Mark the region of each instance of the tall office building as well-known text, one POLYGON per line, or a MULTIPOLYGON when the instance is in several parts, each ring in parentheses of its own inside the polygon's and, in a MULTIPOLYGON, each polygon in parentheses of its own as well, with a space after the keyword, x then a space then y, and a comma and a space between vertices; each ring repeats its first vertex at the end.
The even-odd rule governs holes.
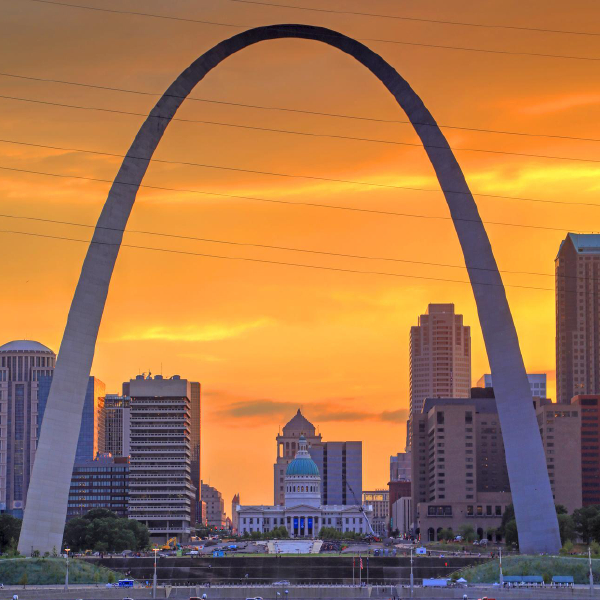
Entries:
POLYGON ((568 404, 575 395, 600 394, 600 323, 599 308, 600 302, 600 234, 577 234, 569 233, 561 244, 555 261, 556 313, 556 358, 557 380, 557 402, 568 404))
POLYGON ((581 458, 582 480, 582 500, 583 506, 600 505, 600 395, 580 395, 573 398, 571 402, 572 409, 577 407, 581 414, 581 458))
POLYGON ((22 518, 38 440, 38 402, 39 382, 40 376, 51 376, 55 365, 56 356, 49 348, 35 341, 25 340, 16 340, 0 346, 0 511, 22 518))
POLYGON ((104 399, 105 431, 105 452, 115 457, 126 457, 130 455, 130 416, 131 410, 129 397, 112 394, 107 394, 104 399))
POLYGON ((190 438, 191 444, 191 474, 192 482, 195 488, 195 504, 193 517, 195 522, 201 522, 202 517, 201 498, 201 386, 199 382, 190 382, 191 400, 191 434, 190 438))
POLYGON ((206 522, 209 527, 214 527, 217 529, 224 529, 226 526, 226 518, 224 506, 224 501, 221 493, 215 488, 205 483, 201 482, 201 501, 206 504, 206 522))
MULTIPOLYGON (((527 375, 529 382, 532 396, 543 398, 547 398, 547 377, 545 373, 541 374, 528 374, 527 375)), ((484 374, 477 382, 476 386, 480 388, 493 388, 493 382, 491 374, 484 374)))
MULTIPOLYGON (((463 316, 455 313, 454 304, 429 304, 427 312, 419 317, 418 325, 411 327, 410 338, 410 411, 409 418, 411 422, 421 413, 425 398, 436 397, 469 398, 471 383, 471 350, 470 327, 463 325, 463 316)), ((411 432, 413 427, 409 425, 411 432)))
POLYGON ((390 498, 389 489, 381 489, 383 490, 363 491, 362 496, 362 505, 372 505, 373 512, 370 524, 374 531, 376 536, 381 537, 387 536, 390 523, 390 498))
POLYGON ((309 448, 314 444, 321 442, 321 435, 316 434, 315 426, 303 416, 299 408, 295 416, 283 427, 283 431, 278 434, 276 438, 277 446, 277 454, 276 461, 274 465, 274 505, 283 505, 285 500, 284 485, 285 473, 287 466, 294 458, 298 449, 297 444, 301 434, 306 438, 309 448))
MULTIPOLYGON (((512 501, 504 451, 503 440, 495 399, 491 396, 466 399, 438 398, 426 399, 422 412, 413 423, 412 515, 415 526, 424 541, 437 540, 441 530, 451 528, 455 531, 463 524, 471 524, 479 536, 499 539, 497 531, 506 508, 512 501)), ((581 423, 579 411, 545 400, 536 405, 537 418, 546 456, 548 473, 555 503, 565 505, 569 513, 581 506, 581 484, 580 431, 581 423)))
POLYGON ((90 510, 97 508, 104 508, 110 510, 122 518, 127 518, 128 491, 129 457, 113 457, 107 454, 100 454, 94 460, 76 461, 73 470, 68 500, 67 515, 67 520, 85 514, 90 510))
POLYGON ((329 505, 333 506, 360 505, 362 496, 362 441, 337 442, 333 441, 313 444, 309 449, 309 454, 318 467, 321 478, 321 504, 325 506, 329 505))
POLYGON ((131 411, 131 435, 129 517, 146 524, 149 529, 151 542, 163 542, 172 537, 177 537, 181 543, 189 540, 191 523, 194 517, 195 490, 192 482, 191 471, 192 452, 191 447, 191 399, 192 395, 190 382, 176 375, 166 380, 160 374, 153 378, 140 375, 128 383, 131 411))
POLYGON ((411 452, 402 452, 390 457, 390 481, 411 481, 411 452))
MULTIPOLYGON (((94 459, 99 453, 105 453, 105 415, 104 410, 105 384, 93 376, 89 376, 82 414, 81 423, 76 452, 75 462, 89 461, 94 459)), ((38 408, 38 428, 41 427, 53 377, 44 375, 39 377, 38 408)))

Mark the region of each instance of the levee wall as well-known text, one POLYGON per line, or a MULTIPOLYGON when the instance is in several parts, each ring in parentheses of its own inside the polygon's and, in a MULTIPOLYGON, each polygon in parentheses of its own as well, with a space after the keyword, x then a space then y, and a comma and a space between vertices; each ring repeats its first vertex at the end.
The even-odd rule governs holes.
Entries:
MULTIPOLYGON (((374 584, 393 585, 410 580, 410 557, 376 557, 362 558, 363 568, 359 576, 359 558, 350 556, 312 556, 282 557, 259 556, 196 557, 158 558, 157 578, 160 582, 176 584, 268 584, 283 580, 293 583, 312 584, 351 584, 360 580, 374 584)), ((414 576, 416 583, 425 578, 435 578, 447 576, 454 571, 489 559, 475 557, 414 557, 414 576)), ((154 558, 91 558, 86 560, 111 569, 126 573, 138 581, 152 581, 154 569, 154 558)))

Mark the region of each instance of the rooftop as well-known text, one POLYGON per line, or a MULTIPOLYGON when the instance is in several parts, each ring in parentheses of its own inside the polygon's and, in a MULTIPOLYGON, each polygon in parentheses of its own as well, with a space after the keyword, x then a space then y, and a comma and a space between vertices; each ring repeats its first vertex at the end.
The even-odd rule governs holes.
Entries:
POLYGON ((0 352, 45 352, 54 354, 52 350, 39 342, 31 340, 15 340, 1 345, 0 348, 0 352))

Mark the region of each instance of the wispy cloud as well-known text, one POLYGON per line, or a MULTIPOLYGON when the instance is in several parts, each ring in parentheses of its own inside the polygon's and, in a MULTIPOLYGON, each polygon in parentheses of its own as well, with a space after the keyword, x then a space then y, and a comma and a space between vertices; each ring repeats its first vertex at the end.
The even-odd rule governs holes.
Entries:
MULTIPOLYGON (((251 400, 238 401, 219 408, 217 412, 219 417, 231 419, 239 419, 243 420, 270 417, 285 421, 291 419, 299 407, 306 417, 315 424, 326 422, 344 422, 375 421, 393 423, 400 423, 406 421, 408 414, 408 409, 400 409, 392 411, 381 411, 349 410, 344 406, 340 406, 340 398, 333 401, 302 403, 286 401, 278 401, 270 399, 255 399, 251 400)), ((353 398, 348 400, 356 401, 360 399, 353 398)))
POLYGON ((520 104, 519 112, 524 114, 541 115, 554 113, 563 111, 578 107, 592 105, 600 103, 600 94, 596 93, 571 93, 550 97, 540 101, 520 104))
POLYGON ((192 325, 184 327, 178 327, 156 326, 137 329, 119 336, 115 341, 158 341, 193 342, 210 342, 239 337, 247 332, 264 327, 272 323, 272 319, 266 318, 261 318, 252 321, 234 324, 214 323, 203 325, 192 325))

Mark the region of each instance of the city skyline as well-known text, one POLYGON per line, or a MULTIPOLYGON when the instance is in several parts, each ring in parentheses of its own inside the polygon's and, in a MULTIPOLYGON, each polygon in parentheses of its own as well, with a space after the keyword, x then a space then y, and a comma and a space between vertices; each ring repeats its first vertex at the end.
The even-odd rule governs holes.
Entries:
MULTIPOLYGON (((299 406, 317 413, 316 423, 327 424, 330 438, 355 439, 360 434, 365 441, 366 487, 376 487, 384 480, 388 465, 381 463, 376 443, 383 447, 381 454, 394 454, 404 446, 402 398, 407 398, 407 327, 429 302, 454 302, 473 330, 473 377, 488 372, 475 312, 468 285, 434 283, 386 284, 355 276, 311 275, 294 271, 272 271, 275 267, 253 267, 244 271, 236 266, 226 267, 227 277, 239 277, 240 285, 224 283, 221 266, 212 267, 186 257, 179 262, 160 256, 150 258, 146 253, 131 250, 123 253, 117 271, 120 282, 135 281, 145 306, 136 301, 138 296, 118 298, 116 293, 110 297, 93 370, 115 393, 119 382, 141 369, 159 372, 161 362, 165 373, 181 373, 202 381, 205 386, 205 423, 209 438, 204 440, 205 471, 228 500, 226 474, 220 475, 219 465, 232 464, 239 451, 234 440, 244 429, 251 427, 268 440, 249 461, 264 453, 262 481, 269 481, 274 421, 281 423, 299 406), (151 271, 166 274, 174 270, 203 273, 202 283, 186 281, 186 286, 168 281, 176 289, 156 290, 156 278, 140 276, 148 273, 148 261, 152 261, 151 271), (196 299, 182 300, 178 314, 165 316, 162 307, 174 290, 183 294, 190 285, 195 293, 211 306, 200 310, 196 299), (263 283, 262 291, 249 291, 248 281, 258 274, 263 283), (126 323, 134 316, 141 319, 137 329, 126 323), (373 361, 364 350, 366 344, 375 349, 373 361), (327 400, 331 410, 318 412, 319 405, 327 400), (240 293, 251 300, 250 307, 239 302, 240 293), (341 342, 332 342, 332 336, 340 335, 342 329, 346 330, 341 342), (299 307, 298 298, 310 298, 308 305, 299 307), (326 295, 321 289, 324 284, 333 286, 326 295), (333 315, 339 314, 331 324, 323 325, 333 315), (232 433, 218 426, 226 422, 232 433), (365 414, 371 415, 365 427, 365 414), (273 377, 275 369, 282 375, 273 377)), ((21 271, 9 271, 6 277, 8 294, 24 298, 23 307, 4 306, 11 316, 6 333, 6 340, 29 336, 57 350, 74 280, 72 267, 81 263, 81 252, 66 242, 19 241, 16 237, 3 237, 4 248, 17 247, 28 274, 24 278, 21 271), (33 312, 26 294, 33 282, 37 287, 50 286, 54 295, 51 304, 33 312), (40 255, 61 268, 36 263, 40 255)), ((553 372, 553 293, 509 288, 508 292, 521 338, 528 371, 553 372), (535 309, 526 305, 534 297, 535 309), (536 299, 547 296, 540 306, 536 299)), ((564 234, 524 230, 523 234, 511 235, 511 244, 502 245, 501 240, 511 230, 498 227, 489 230, 501 243, 495 243, 502 269, 518 269, 523 249, 530 249, 531 270, 552 271, 552 259, 564 234)), ((504 114, 515 118, 502 121, 502 125, 561 129, 561 124, 551 116, 569 111, 587 122, 585 102, 565 108, 547 106, 554 101, 568 104, 569 98, 555 97, 546 90, 527 104, 539 110, 534 124, 526 117, 517 118, 506 109, 504 114)), ((515 159, 507 159, 503 166, 509 174, 506 194, 561 196, 569 186, 550 192, 531 182, 541 161, 524 161, 530 165, 521 172, 515 159)), ((424 260, 435 260, 435 249, 443 245, 449 246, 447 262, 460 262, 453 233, 447 223, 428 232, 424 226, 406 232, 406 245, 417 239, 438 240, 424 260)), ((14 198, 34 193, 47 200, 61 193, 69 197, 69 188, 54 182, 42 183, 34 178, 9 179, 5 177, 14 198)), ((466 118, 469 99, 464 99, 465 106, 455 112, 441 104, 432 90, 433 75, 410 73, 416 87, 443 119, 455 121, 466 118)), ((59 214, 73 213, 94 221, 102 188, 93 184, 78 188, 77 194, 89 198, 90 204, 84 207, 55 199, 53 209, 59 214)), ((498 189, 497 182, 486 182, 491 162, 466 155, 461 158, 469 177, 484 189, 498 189)), ((364 175, 383 181, 390 175, 380 165, 390 164, 405 152, 383 152, 362 166, 364 175)), ((145 206, 149 212, 137 215, 135 227, 158 229, 163 213, 156 194, 145 206)), ((27 161, 58 164, 77 173, 80 165, 69 157, 40 152, 36 157, 24 150, 27 161)), ((349 249, 363 223, 362 219, 341 226, 336 243, 324 244, 327 249, 343 246, 349 249)), ((238 224, 226 225, 211 200, 209 219, 221 233, 242 238, 248 233, 238 224)), ((237 180, 237 190, 293 195, 293 191, 276 186, 266 190, 256 177, 237 180)), ((248 502, 269 499, 269 490, 249 489, 251 483, 240 468, 240 486, 248 502)), ((401 248, 385 241, 370 238, 361 248, 366 251, 401 255, 401 248)), ((589 173, 577 167, 569 174, 563 163, 546 174, 562 181, 578 181, 589 173)), ((434 59, 432 54, 398 57, 402 68, 430 67, 434 59)), ((23 95, 60 96, 65 92, 48 87, 38 90, 31 84, 21 84, 14 89, 23 95)), ((530 213, 522 208, 514 214, 526 222, 552 224, 562 209, 552 217, 530 213)), ((392 110, 387 111, 382 101, 373 99, 347 108, 368 112, 381 110, 392 118, 392 110)), ((376 198, 371 192, 364 194, 365 203, 392 207, 398 204, 393 196, 376 198)), ((91 175, 111 172, 111 163, 89 161, 83 165, 91 175)), ((204 202, 188 198, 181 212, 197 217, 204 202)), ((463 146, 484 142, 473 134, 460 133, 453 141, 463 146)), ((194 54, 200 42, 191 34, 177 49, 194 54)), ((162 63, 165 77, 182 59, 175 51, 162 63)), ((582 208, 572 208, 568 225, 585 224, 582 208)), ((160 89, 163 83, 140 73, 138 84, 160 89)), ((311 228, 311 243, 316 247, 326 242, 325 234, 311 228)), ((22 205, 48 217, 41 203, 25 199, 22 205)), ((69 23, 82 23, 84 27, 98 23, 89 17, 71 15, 69 23)), ((297 49, 299 57, 320 60, 321 51, 297 49)), ((315 192, 319 198, 334 197, 341 200, 341 195, 322 187, 315 192)), ((230 97, 244 96, 260 103, 261 93, 245 90, 230 97)), ((34 74, 36 63, 29 55, 29 63, 22 57, 20 67, 34 74)), ((357 190, 347 190, 348 197, 342 199, 363 205, 357 190)), ((507 282, 528 285, 527 276, 506 276, 507 282)), ((191 186, 200 185, 203 176, 196 181, 178 173, 177 179, 191 186)), ((501 212, 486 204, 481 209, 491 220, 501 212)), ((18 124, 30 114, 19 104, 15 119, 18 124)), ((280 90, 277 100, 292 105, 295 99, 280 90)), ((188 143, 176 158, 184 160, 193 153, 188 143)), ((74 138, 65 141, 82 145, 96 138, 74 138)), ((119 22, 101 16, 100 25, 110 27, 119 22)), ((122 139, 101 137, 95 140, 120 145, 122 139)), ((69 71, 55 66, 56 77, 68 78, 69 71)), ((382 223, 380 231, 391 232, 403 228, 382 223)), ((569 198, 587 199, 587 193, 577 189, 569 198)), ((278 230, 287 238, 297 238, 289 227, 278 230)), ((90 95, 78 99, 91 105, 100 98, 90 95)), ((268 221, 270 213, 256 208, 255 215, 268 221)), ((318 167, 307 160, 300 165, 306 172, 318 167)), ((211 184, 227 193, 227 185, 214 179, 211 184)), ((169 178, 155 172, 157 184, 168 183, 169 178)), ((552 279, 536 278, 546 287, 553 287, 552 279)), ((503 71, 497 88, 512 77, 503 71)), ((186 143, 174 131, 171 143, 186 143)), ((553 384, 549 381, 548 396, 556 399, 553 384)), ((274 73, 272 64, 265 72, 265 82, 274 73)), ((52 124, 48 123, 43 132, 51 138, 52 124)), ((43 9, 50 19, 59 18, 49 9, 43 9)), ((313 218, 303 212, 303 227, 313 218)), ((177 232, 181 224, 174 220, 170 226, 177 232)), ((316 107, 321 106, 315 96, 308 99, 316 107)), ((277 235, 268 234, 269 241, 277 243, 277 235)), ((223 86, 214 96, 231 91, 223 86)), ((63 226, 58 235, 68 235, 69 230, 63 226)), ((280 210, 277 223, 287 220, 280 210)), ((189 107, 197 119, 202 112, 189 107)), ((532 142, 525 150, 533 152, 536 145, 532 142)), ((505 93, 496 103, 510 100, 505 93)), ((474 57, 469 59, 477 70, 478 61, 474 57)), ((416 267, 408 267, 406 272, 418 273, 416 267)), ((51 117, 50 108, 39 114, 51 117)), ((106 107, 114 101, 111 96, 106 98, 106 107)), ((492 109, 483 107, 477 117, 492 109)), ((375 129, 363 131, 374 137, 375 129)), ((274 161, 271 168, 283 168, 274 161)), ((258 237, 267 233, 264 225, 258 237)), ((239 121, 250 120, 244 113, 239 121)), ((84 44, 84 53, 93 50, 84 44)), ((72 116, 60 112, 67 121, 72 116)), ((461 83, 475 85, 463 78, 461 83)), ((351 68, 341 61, 342 69, 351 68)), ((309 147, 302 142, 298 149, 309 147)))

